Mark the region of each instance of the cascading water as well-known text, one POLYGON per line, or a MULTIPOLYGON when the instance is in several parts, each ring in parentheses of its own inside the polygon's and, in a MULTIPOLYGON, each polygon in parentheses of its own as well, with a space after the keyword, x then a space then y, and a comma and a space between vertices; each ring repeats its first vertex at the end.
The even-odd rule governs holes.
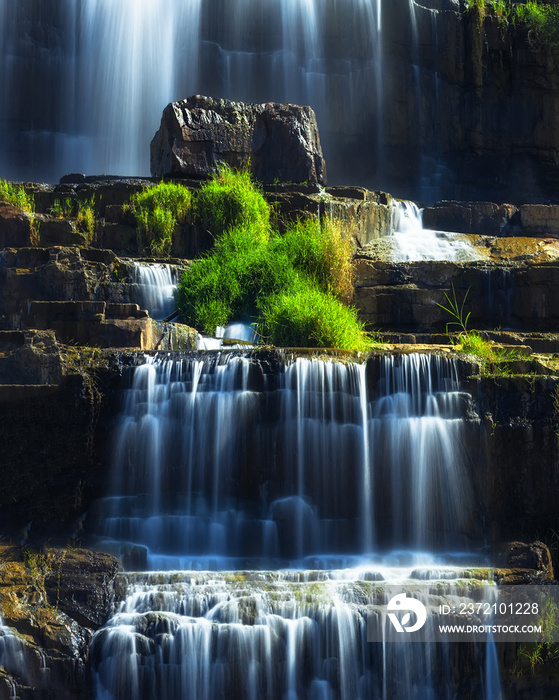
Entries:
POLYGON ((419 550, 467 546, 467 539, 482 536, 478 523, 472 521, 473 501, 464 458, 465 420, 471 397, 461 392, 457 364, 445 357, 417 355, 381 356, 364 363, 219 352, 188 356, 158 355, 135 369, 117 434, 112 495, 101 505, 99 528, 106 547, 124 542, 124 551, 147 547, 147 568, 184 571, 128 574, 128 596, 108 625, 97 634, 90 652, 97 700, 156 698, 329 700, 473 698, 499 700, 494 647, 490 644, 400 643, 384 612, 391 584, 422 592, 429 610, 428 627, 436 637, 437 605, 456 599, 494 600, 495 588, 465 568, 444 565, 445 555, 424 554, 419 550))
POLYGON ((17 685, 13 679, 17 678, 19 682, 31 687, 36 684, 44 682, 44 675, 49 673, 42 652, 28 644, 11 628, 3 625, 0 618, 0 668, 2 672, 0 676, 0 697, 7 697, 3 693, 4 682, 8 690, 8 698, 17 700, 17 685))
POLYGON ((133 277, 136 295, 136 300, 142 309, 147 309, 151 317, 157 320, 163 319, 171 315, 176 309, 174 297, 177 280, 176 270, 171 265, 160 263, 134 263, 133 277))
POLYGON ((393 243, 391 255, 395 262, 428 260, 467 261, 476 260, 480 257, 471 244, 458 234, 431 230, 423 227, 421 210, 414 202, 394 200, 392 204, 391 219, 391 243, 393 243))
POLYGON ((117 438, 112 495, 104 506, 103 537, 147 547, 149 568, 236 568, 251 559, 266 568, 296 561, 300 565, 325 566, 393 547, 432 548, 464 547, 472 530, 467 521, 471 498, 461 446, 466 395, 460 392, 453 363, 441 357, 416 355, 379 358, 379 380, 372 388, 367 377, 368 365, 301 358, 277 366, 277 372, 268 373, 251 358, 233 353, 190 358, 156 357, 135 370, 117 438))
POLYGON ((311 105, 316 110, 327 160, 331 143, 328 133, 341 131, 348 117, 375 134, 373 148, 378 149, 382 139, 384 93, 381 24, 381 0, 343 0, 324 11, 322 0, 275 0, 263 3, 258 0, 81 0, 49 0, 48 6, 0 0, 0 147, 3 154, 1 178, 55 181, 64 173, 82 171, 89 174, 146 175, 149 171, 149 143, 159 125, 161 112, 168 102, 197 93, 253 102, 280 101, 311 105), (370 93, 374 98, 367 116, 358 108, 350 118, 347 106, 362 102, 362 95, 370 93), (21 84, 34 100, 21 103, 21 84), (341 35, 336 47, 329 45, 333 32, 341 35))
MULTIPOLYGON (((387 604, 391 584, 398 582, 412 591, 419 588, 414 572, 382 568, 375 570, 316 572, 267 572, 140 574, 129 575, 129 596, 110 623, 96 635, 91 651, 97 698, 105 700, 139 698, 215 700, 224 697, 236 699, 385 700, 431 700, 438 698, 499 700, 500 693, 488 695, 484 683, 484 668, 493 662, 484 646, 401 642, 381 608, 387 604)), ((474 594, 481 600, 494 601, 495 587, 461 577, 465 571, 446 569, 444 578, 421 586, 423 600, 431 610, 427 625, 436 639, 437 607, 443 602, 462 601, 474 594)))

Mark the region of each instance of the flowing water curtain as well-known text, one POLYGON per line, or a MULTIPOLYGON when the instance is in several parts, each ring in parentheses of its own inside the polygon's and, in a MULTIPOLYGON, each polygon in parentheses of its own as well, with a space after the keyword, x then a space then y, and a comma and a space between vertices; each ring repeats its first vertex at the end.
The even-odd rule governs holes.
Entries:
POLYGON ((44 677, 50 671, 47 667, 44 652, 39 648, 35 648, 25 643, 12 628, 5 626, 0 618, 0 667, 3 671, 2 681, 10 687, 10 698, 16 698, 18 689, 14 679, 28 686, 44 683, 44 677))
POLYGON ((317 115, 326 157, 336 147, 329 134, 350 132, 369 133, 380 154, 384 115, 382 0, 273 0, 264 3, 259 0, 109 0, 54 0, 46 6, 0 0, 0 81, 0 133, 4 134, 5 159, 0 177, 56 181, 63 173, 81 171, 91 174, 147 175, 149 171, 149 146, 166 103, 197 93, 253 102, 280 101, 312 105, 317 115), (22 84, 34 100, 22 104, 22 84))
POLYGON ((142 309, 147 309, 151 317, 157 320, 162 320, 171 314, 176 308, 174 297, 177 281, 178 271, 170 265, 161 263, 140 263, 133 261, 134 271, 133 276, 137 298, 135 299, 142 309))
MULTIPOLYGON (((258 572, 130 574, 128 596, 115 617, 95 637, 91 654, 98 699, 117 700, 157 697, 162 700, 180 697, 214 700, 221 697, 265 699, 273 698, 347 700, 407 700, 417 698, 474 697, 499 700, 500 684, 493 674, 495 644, 452 644, 438 638, 436 608, 441 600, 494 599, 494 587, 480 581, 460 579, 465 574, 449 572, 439 580, 434 573, 422 599, 427 603, 432 594, 437 602, 427 620, 429 637, 440 641, 428 643, 397 642, 397 636, 381 607, 387 602, 385 590, 392 582, 388 571, 369 571, 369 579, 379 576, 378 584, 364 583, 367 571, 353 572, 353 578, 345 581, 343 572, 325 572, 322 577, 315 572, 258 572), (463 683, 462 695, 456 694, 463 683)), ((399 578, 399 585, 418 585, 399 578)))
POLYGON ((409 261, 436 260, 453 261, 457 260, 462 262, 480 259, 480 255, 465 236, 455 233, 437 231, 424 228, 423 223, 423 211, 414 202, 402 200, 393 200, 391 204, 391 218, 390 227, 391 259, 396 262, 409 261))
POLYGON ((475 531, 471 521, 474 503, 472 488, 467 470, 468 455, 464 448, 466 432, 465 414, 472 397, 460 391, 456 365, 451 358, 413 354, 409 356, 384 356, 378 400, 372 404, 372 469, 379 484, 378 491, 391 499, 385 500, 383 520, 388 520, 392 546, 408 546, 427 549, 467 549, 468 533, 475 531))
POLYGON ((137 175, 149 172, 149 142, 158 125, 162 109, 170 101, 182 97, 182 90, 193 89, 198 71, 198 50, 201 0, 120 0, 116 3, 111 0, 80 0, 80 46, 77 90, 82 108, 78 116, 78 126, 93 138, 92 162, 88 164, 90 172, 101 173, 109 167, 111 172, 124 175, 137 175))
POLYGON ((117 434, 111 496, 107 501, 108 517, 101 523, 105 538, 148 546, 150 568, 229 567, 249 556, 266 566, 313 557, 306 565, 324 569, 333 556, 352 557, 395 547, 432 548, 462 547, 477 527, 472 521, 472 495, 466 471, 464 448, 465 412, 471 397, 460 392, 454 363, 444 358, 416 355, 378 359, 379 380, 372 384, 367 365, 302 358, 277 363, 274 369, 234 352, 194 359, 186 356, 176 360, 161 356, 135 369, 117 434))

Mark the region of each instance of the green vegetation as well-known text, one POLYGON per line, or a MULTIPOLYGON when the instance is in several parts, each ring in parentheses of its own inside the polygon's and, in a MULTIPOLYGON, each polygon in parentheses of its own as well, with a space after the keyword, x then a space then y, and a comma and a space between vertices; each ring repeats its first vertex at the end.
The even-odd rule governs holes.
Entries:
POLYGON ((467 289, 461 304, 457 300, 454 284, 452 282, 451 286, 452 296, 445 292, 445 297, 448 305, 446 306, 437 302, 436 305, 445 311, 449 313, 454 320, 450 321, 446 324, 446 333, 448 334, 451 326, 457 326, 460 333, 467 334, 468 332, 467 326, 471 313, 469 311, 465 317, 464 314, 464 306, 470 290, 470 288, 467 289))
POLYGON ((216 236, 220 236, 229 228, 241 226, 249 226, 253 232, 254 237, 268 238, 270 213, 268 205, 262 194, 254 184, 248 170, 235 171, 223 166, 219 174, 203 185, 196 197, 195 210, 195 220, 216 236))
POLYGON ((4 180, 0 180, 0 201, 6 202, 22 209, 32 214, 34 213, 34 199, 32 195, 27 194, 23 185, 11 183, 4 180))
POLYGON ((273 254, 280 258, 284 255, 292 266, 299 271, 311 277, 316 284, 324 291, 329 291, 342 302, 349 303, 353 295, 353 267, 351 261, 352 250, 350 241, 343 238, 340 226, 325 219, 320 225, 316 220, 307 219, 290 225, 282 236, 275 236, 272 242, 273 254))
POLYGON ((45 579, 52 572, 47 560, 47 556, 25 549, 23 552, 25 566, 28 571, 34 588, 40 595, 44 603, 48 605, 48 598, 45 586, 45 579))
POLYGON ((528 40, 532 47, 536 49, 544 46, 553 47, 559 46, 559 4, 555 2, 542 2, 538 0, 528 0, 524 3, 516 2, 509 0, 469 0, 465 11, 476 16, 480 25, 488 11, 496 16, 521 26, 525 26, 528 31, 528 40))
POLYGON ((344 240, 338 227, 326 222, 299 221, 289 226, 283 235, 271 230, 269 224, 269 208, 258 189, 251 183, 249 174, 223 170, 199 192, 195 202, 196 220, 210 223, 213 211, 216 243, 206 256, 194 262, 184 275, 177 294, 177 303, 183 321, 213 335, 216 328, 235 320, 255 320, 265 342, 283 346, 336 347, 351 350, 366 350, 372 344, 357 319, 357 312, 343 304, 351 299, 352 289, 351 245, 344 240))
POLYGON ((86 234, 88 242, 92 242, 91 241, 95 232, 94 196, 91 199, 78 203, 78 207, 76 217, 76 223, 78 230, 86 234))
POLYGON ((23 185, 8 182, 4 180, 0 180, 0 202, 6 202, 23 210, 30 214, 31 244, 38 244, 38 222, 34 216, 35 211, 34 196, 27 193, 23 185))
POLYGON ((559 609, 552 597, 549 597, 543 606, 541 606, 541 612, 534 624, 541 625, 542 630, 537 641, 532 643, 520 646, 518 651, 520 664, 521 666, 527 663, 532 674, 534 674, 537 665, 549 664, 554 665, 559 661, 559 644, 553 641, 557 636, 559 629, 559 609))
POLYGON ((95 231, 94 195, 91 198, 83 201, 73 198, 68 197, 62 200, 56 199, 50 209, 50 213, 57 218, 75 218, 76 222, 76 227, 79 232, 86 234, 88 244, 93 238, 95 231))
POLYGON ((171 252, 173 234, 177 225, 188 221, 206 227, 215 238, 214 247, 207 255, 195 261, 184 275, 177 294, 177 304, 183 321, 212 335, 218 327, 236 320, 256 320, 261 336, 268 342, 280 345, 317 347, 336 347, 352 350, 365 350, 372 344, 357 319, 357 312, 343 304, 350 302, 353 292, 351 244, 343 238, 339 227, 329 222, 299 221, 289 226, 283 236, 271 229, 269 205, 247 171, 237 172, 224 167, 194 195, 180 184, 164 183, 144 190, 131 199, 130 208, 136 218, 139 241, 155 255, 167 255, 171 252))
POLYGON ((542 3, 535 0, 527 0, 526 4, 515 4, 511 17, 515 22, 524 24, 528 30, 528 39, 531 45, 536 48, 543 46, 555 47, 559 45, 559 8, 556 4, 542 3))
POLYGON ((467 13, 475 13, 481 16, 485 16, 486 5, 485 0, 468 0, 466 8, 467 13))
MULTIPOLYGON (((461 302, 458 301, 455 288, 452 283, 450 295, 445 292, 446 304, 436 303, 439 307, 448 313, 454 319, 446 324, 446 333, 449 334, 451 327, 456 327, 458 331, 456 343, 460 346, 462 352, 476 356, 482 362, 482 371, 503 375, 510 373, 507 363, 511 361, 521 359, 523 355, 519 350, 501 348, 484 339, 477 331, 467 329, 471 312, 465 313, 465 305, 470 289, 467 290, 461 302)), ((451 336, 450 340, 453 345, 455 341, 451 336)))
POLYGON ((523 359, 525 357, 520 349, 500 347, 482 338, 480 334, 470 330, 468 333, 460 334, 459 338, 462 352, 474 355, 482 362, 482 372, 489 374, 504 376, 513 374, 509 364, 514 361, 523 359))
POLYGON ((510 11, 510 7, 506 0, 492 0, 493 10, 496 16, 503 17, 507 17, 510 11))
POLYGON ((262 328, 267 340, 275 345, 294 347, 331 347, 362 351, 370 349, 372 342, 364 333, 362 324, 358 321, 356 310, 343 305, 329 292, 325 292, 316 287, 312 281, 301 281, 295 291, 291 290, 267 300, 262 309, 262 328))
POLYGON ((74 216, 74 202, 69 198, 65 198, 64 200, 56 199, 53 204, 50 208, 50 213, 57 218, 68 218, 74 216))
POLYGON ((192 193, 185 187, 179 184, 163 182, 153 187, 147 188, 132 197, 130 203, 130 208, 136 218, 138 238, 141 246, 148 248, 151 254, 159 256, 169 256, 172 246, 172 238, 175 227, 186 220, 191 208, 192 193))

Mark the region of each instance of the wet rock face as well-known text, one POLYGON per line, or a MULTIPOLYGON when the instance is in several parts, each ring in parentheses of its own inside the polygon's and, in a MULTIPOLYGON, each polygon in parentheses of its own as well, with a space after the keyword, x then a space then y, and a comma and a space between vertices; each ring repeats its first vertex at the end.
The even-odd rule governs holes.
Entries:
POLYGON ((151 172, 154 177, 173 175, 201 178, 214 175, 221 164, 236 168, 249 167, 257 180, 268 183, 276 181, 326 184, 326 168, 322 153, 315 114, 310 107, 276 103, 250 104, 201 96, 196 96, 168 105, 163 112, 160 128, 151 142, 151 172))
POLYGON ((10 204, 0 202, 0 249, 9 246, 30 246, 32 237, 32 219, 31 215, 21 209, 10 204))
MULTIPOLYGON (((437 261, 386 263, 359 255, 356 261, 356 287, 354 299, 362 320, 376 328, 408 330, 433 329, 443 331, 452 317, 438 305, 449 305, 446 295, 452 295, 454 289, 460 304, 467 294, 466 312, 471 312, 469 327, 488 328, 504 327, 519 330, 546 331, 555 330, 558 320, 559 299, 558 294, 559 266, 556 261, 529 264, 520 251, 516 260, 503 264, 482 262, 461 263, 437 261)), ((449 330, 457 330, 457 326, 451 326, 449 330)))
POLYGON ((513 215, 518 210, 512 204, 499 204, 488 202, 462 202, 442 201, 436 203, 432 206, 425 208, 423 212, 423 224, 425 228, 437 230, 470 234, 478 234, 496 236, 500 236, 513 215))
POLYGON ((54 697, 62 699, 89 696, 89 681, 86 669, 89 646, 94 633, 109 617, 113 604, 123 596, 117 575, 121 565, 113 556, 79 549, 49 549, 40 553, 16 547, 0 547, 0 663, 2 670, 0 677, 0 700, 16 696, 22 700, 41 700, 54 697))

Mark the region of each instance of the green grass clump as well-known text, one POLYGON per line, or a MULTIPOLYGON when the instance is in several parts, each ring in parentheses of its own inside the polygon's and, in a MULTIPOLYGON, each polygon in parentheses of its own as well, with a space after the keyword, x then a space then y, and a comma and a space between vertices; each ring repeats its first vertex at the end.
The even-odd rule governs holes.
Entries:
POLYGON ((94 196, 90 199, 82 202, 78 202, 76 217, 76 224, 79 231, 86 234, 88 242, 92 241, 95 231, 95 223, 96 223, 94 207, 94 196))
POLYGON ((492 6, 493 6, 493 10, 496 16, 506 18, 509 16, 511 9, 510 4, 505 0, 491 0, 492 6))
POLYGON ((267 241, 255 237, 251 228, 247 226, 229 229, 218 240, 210 253, 192 264, 185 274, 178 290, 177 304, 185 321, 209 334, 214 334, 217 325, 225 325, 230 321, 254 318, 258 315, 260 300, 296 285, 298 274, 284 254, 276 255, 267 241))
POLYGON ((460 334, 459 340, 460 342, 462 351, 466 353, 475 355, 484 361, 489 362, 495 361, 496 357, 495 351, 491 343, 483 339, 479 334, 474 331, 468 331, 470 332, 460 334))
POLYGON ((372 342, 364 333, 363 326, 357 319, 357 311, 344 305, 329 292, 325 292, 316 287, 309 279, 302 280, 295 291, 289 291, 268 300, 263 309, 261 331, 267 341, 274 345, 294 347, 317 347, 340 348, 355 351, 365 351, 371 348, 372 342))
POLYGON ((194 221, 205 226, 216 238, 215 245, 209 253, 194 262, 184 274, 177 293, 177 305, 183 321, 209 334, 215 334, 216 326, 223 326, 233 321, 255 321, 264 340, 277 345, 300 347, 334 347, 351 350, 367 350, 372 342, 357 319, 357 312, 342 303, 350 301, 353 293, 353 271, 351 259, 351 243, 343 238, 340 228, 332 223, 312 220, 299 221, 289 226, 283 235, 270 230, 270 208, 247 171, 237 172, 224 168, 195 194, 194 221))
POLYGON ((94 237, 96 223, 94 207, 94 196, 93 196, 85 201, 81 201, 74 197, 72 198, 68 197, 62 200, 56 199, 50 209, 50 213, 57 218, 64 219, 74 218, 76 221, 76 227, 78 231, 85 234, 89 245, 94 237))
POLYGON ((559 7, 555 4, 541 3, 534 0, 529 0, 524 4, 516 4, 512 15, 513 21, 523 24, 528 28, 528 39, 531 45, 536 48, 543 46, 555 47, 559 46, 559 7))
POLYGON ((147 188, 133 196, 130 201, 130 208, 136 218, 138 239, 141 246, 149 249, 151 254, 159 256, 168 256, 171 252, 173 231, 177 225, 185 221, 191 209, 192 193, 185 187, 179 184, 163 182, 153 187, 147 188))
POLYGON ((272 244, 275 254, 282 254, 286 256, 293 267, 311 277, 317 285, 325 291, 330 291, 335 297, 348 304, 353 296, 353 268, 351 260, 352 249, 350 241, 342 237, 340 226, 329 221, 320 222, 314 219, 308 219, 289 225, 283 235, 275 237, 272 244))
POLYGON ((499 347, 484 339, 475 331, 470 331, 466 333, 459 334, 459 341, 461 352, 476 356, 480 361, 482 374, 505 376, 510 375, 514 372, 510 363, 516 360, 520 360, 525 359, 525 355, 520 349, 499 347))
POLYGON ((65 198, 64 200, 56 199, 53 204, 50 208, 50 213, 57 218, 69 218, 73 216, 75 208, 74 203, 70 198, 65 198))
POLYGON ((245 225, 250 226, 256 238, 268 238, 270 213, 269 207, 261 192, 254 184, 248 170, 234 171, 227 167, 223 167, 216 176, 202 186, 196 197, 195 213, 196 221, 217 237, 223 234, 227 229, 245 225))
POLYGON ((211 252, 193 263, 183 276, 177 295, 177 304, 183 321, 213 335, 217 326, 240 320, 255 320, 265 341, 276 345, 298 347, 334 347, 351 350, 366 350, 372 344, 357 319, 357 312, 345 306, 335 294, 337 266, 331 262, 332 248, 339 251, 341 247, 334 236, 329 247, 318 225, 296 224, 286 242, 278 233, 267 239, 248 225, 229 229, 220 236, 211 252), (311 233, 321 245, 316 247, 302 236, 303 230, 311 233), (301 243, 301 254, 297 257, 298 243, 301 243))
POLYGON ((485 0, 469 0, 466 7, 466 11, 470 13, 476 13, 484 17, 486 8, 485 4, 485 0))
POLYGON ((34 213, 34 199, 32 195, 27 194, 23 185, 11 183, 4 180, 0 180, 0 201, 6 202, 22 209, 30 213, 34 213))
POLYGON ((538 49, 545 47, 559 47, 559 3, 555 2, 542 2, 538 0, 528 0, 522 3, 509 0, 469 0, 466 9, 467 13, 475 15, 482 21, 489 7, 493 14, 503 20, 508 20, 516 24, 525 26, 528 31, 528 40, 533 49, 538 49))

